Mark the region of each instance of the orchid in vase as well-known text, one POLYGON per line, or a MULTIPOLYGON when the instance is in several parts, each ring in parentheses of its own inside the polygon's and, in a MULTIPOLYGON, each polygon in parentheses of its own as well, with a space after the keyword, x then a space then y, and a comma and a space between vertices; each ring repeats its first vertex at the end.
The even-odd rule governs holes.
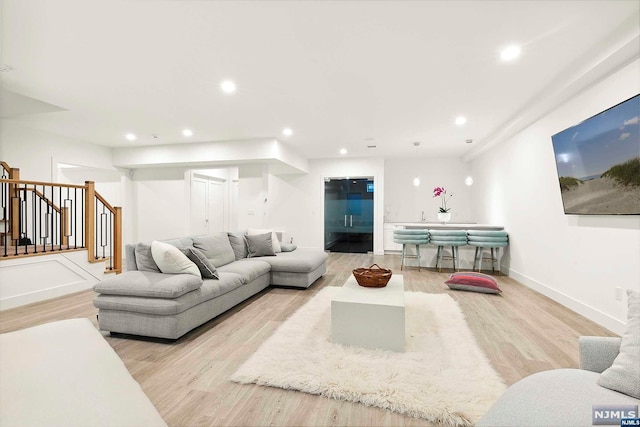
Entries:
POLYGON ((442 202, 442 206, 440 206, 439 211, 439 213, 447 213, 451 210, 447 206, 447 199, 452 197, 453 195, 452 194, 448 195, 446 189, 443 187, 436 187, 433 191, 433 197, 440 197, 442 202))

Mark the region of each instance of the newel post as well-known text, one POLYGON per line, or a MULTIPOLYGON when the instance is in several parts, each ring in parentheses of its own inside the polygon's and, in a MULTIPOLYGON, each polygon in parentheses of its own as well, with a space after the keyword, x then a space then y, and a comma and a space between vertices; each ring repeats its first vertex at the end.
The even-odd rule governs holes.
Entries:
POLYGON ((84 232, 85 234, 85 241, 88 257, 88 261, 92 262, 96 260, 95 251, 95 185, 94 181, 85 181, 85 208, 84 212, 85 216, 84 220, 85 228, 84 232))
POLYGON ((114 226, 113 249, 113 267, 117 274, 122 272, 122 229, 122 207, 114 207, 114 226))

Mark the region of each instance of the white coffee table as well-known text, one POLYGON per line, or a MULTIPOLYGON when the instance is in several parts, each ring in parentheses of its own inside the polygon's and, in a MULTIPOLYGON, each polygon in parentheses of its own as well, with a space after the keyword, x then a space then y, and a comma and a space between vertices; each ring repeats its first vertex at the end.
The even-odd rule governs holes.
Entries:
POLYGON ((331 314, 332 318, 332 341, 336 343, 372 348, 381 348, 403 353, 405 346, 405 311, 403 275, 393 275, 385 288, 369 288, 358 286, 355 277, 351 276, 332 298, 331 314))

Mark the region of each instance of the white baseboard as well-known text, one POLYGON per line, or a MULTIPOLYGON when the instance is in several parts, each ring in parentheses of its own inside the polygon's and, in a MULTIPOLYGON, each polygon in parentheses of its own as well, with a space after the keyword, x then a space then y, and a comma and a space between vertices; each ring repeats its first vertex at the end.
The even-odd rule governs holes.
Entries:
POLYGON ((626 324, 623 322, 586 304, 537 281, 512 269, 509 269, 509 276, 528 287, 546 296, 585 317, 619 335, 622 335, 626 329, 626 324))

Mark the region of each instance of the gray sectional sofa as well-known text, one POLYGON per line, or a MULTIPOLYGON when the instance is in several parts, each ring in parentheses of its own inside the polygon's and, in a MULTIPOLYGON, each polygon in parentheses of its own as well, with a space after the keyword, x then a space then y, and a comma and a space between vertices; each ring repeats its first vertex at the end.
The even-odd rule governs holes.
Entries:
POLYGON ((206 236, 193 236, 163 241, 184 250, 195 247, 202 251, 215 268, 218 278, 203 278, 190 274, 168 274, 160 272, 150 261, 149 244, 126 245, 125 250, 127 271, 96 284, 93 290, 99 294, 94 298, 94 304, 98 309, 99 328, 105 331, 169 339, 176 339, 200 325, 210 320, 271 285, 307 288, 326 272, 327 255, 323 250, 289 247, 274 255, 247 258, 247 248, 241 233, 227 233, 221 232, 206 236))

